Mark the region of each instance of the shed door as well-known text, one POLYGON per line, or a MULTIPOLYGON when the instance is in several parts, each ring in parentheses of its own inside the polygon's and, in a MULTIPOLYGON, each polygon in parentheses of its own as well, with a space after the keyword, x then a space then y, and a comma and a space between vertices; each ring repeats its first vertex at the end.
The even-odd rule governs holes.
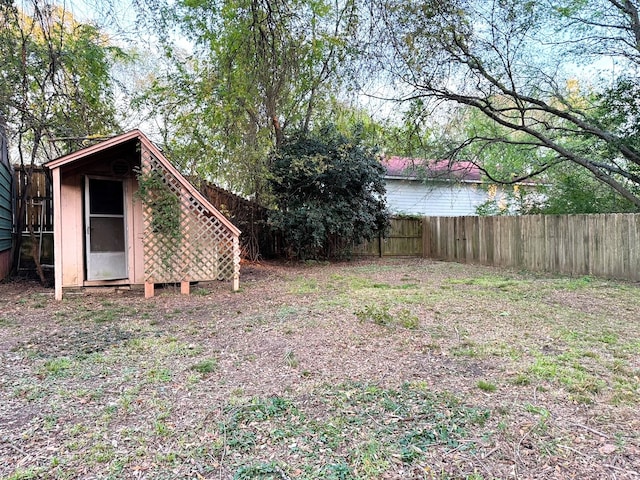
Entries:
POLYGON ((105 280, 124 279, 128 277, 126 246, 126 229, 124 203, 124 181, 117 180, 92 178, 86 177, 85 200, 86 252, 87 280, 105 280))

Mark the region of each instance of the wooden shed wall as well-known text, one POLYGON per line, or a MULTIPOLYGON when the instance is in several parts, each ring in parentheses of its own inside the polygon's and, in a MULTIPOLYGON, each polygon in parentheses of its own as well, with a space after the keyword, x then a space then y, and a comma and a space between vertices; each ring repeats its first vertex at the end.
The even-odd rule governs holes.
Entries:
POLYGON ((144 284, 144 276, 143 251, 142 245, 143 227, 141 202, 135 199, 134 193, 137 189, 137 183, 134 176, 126 178, 124 184, 126 201, 127 237, 128 279, 121 281, 99 281, 89 282, 85 281, 85 247, 83 182, 86 174, 95 175, 105 175, 110 172, 102 170, 100 166, 96 165, 70 172, 62 172, 61 179, 61 203, 60 208, 61 222, 63 226, 61 234, 61 252, 63 260, 62 288, 109 284, 144 284))

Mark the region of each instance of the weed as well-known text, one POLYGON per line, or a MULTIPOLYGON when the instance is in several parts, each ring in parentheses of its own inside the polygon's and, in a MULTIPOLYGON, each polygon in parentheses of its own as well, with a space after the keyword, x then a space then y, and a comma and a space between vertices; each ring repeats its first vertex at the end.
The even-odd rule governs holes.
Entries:
POLYGON ((21 469, 17 470, 7 477, 5 477, 5 480, 29 480, 39 478, 41 474, 45 471, 43 468, 29 468, 25 470, 21 469))
POLYGON ((190 367, 190 369, 202 374, 208 374, 216 371, 218 366, 217 359, 213 358, 209 358, 195 364, 190 367))
POLYGON ((165 368, 152 368, 148 373, 148 377, 150 381, 155 382, 161 382, 165 383, 171 381, 173 374, 169 369, 165 368))
POLYGON ((525 410, 530 413, 538 415, 543 419, 547 420, 550 416, 550 412, 546 408, 542 407, 535 406, 529 403, 525 405, 525 410))
POLYGON ((524 282, 503 277, 491 275, 477 277, 464 279, 450 279, 444 284, 457 285, 464 285, 477 286, 487 288, 505 289, 509 287, 518 285, 524 282))
POLYGON ((222 428, 225 435, 226 443, 227 447, 245 453, 253 449, 256 443, 256 437, 254 433, 250 431, 235 429, 228 429, 222 428))
POLYGON ((418 316, 414 314, 406 308, 402 308, 397 314, 397 321, 405 328, 409 329, 414 330, 418 328, 420 322, 418 316))
POLYGON ((71 360, 65 357, 61 357, 56 359, 48 360, 44 365, 44 373, 49 376, 57 377, 61 377, 67 375, 70 368, 71 368, 72 364, 71 360))
POLYGON ((353 462, 358 469, 362 471, 366 478, 377 478, 389 468, 389 462, 387 459, 388 453, 383 445, 379 441, 371 440, 358 447, 357 447, 353 455, 353 462))
POLYGON ((175 452, 170 452, 163 454, 159 454, 155 457, 159 462, 171 464, 177 464, 180 459, 178 454, 175 452))
POLYGON ((528 385, 532 382, 530 378, 527 374, 523 373, 518 373, 511 381, 512 385, 524 386, 528 385))
POLYGON ((611 345, 615 345, 618 341, 618 336, 616 333, 612 332, 603 332, 599 338, 599 341, 606 344, 611 345))
POLYGON ((388 305, 373 305, 369 304, 354 312, 355 315, 361 323, 369 321, 377 325, 386 326, 399 325, 408 329, 417 329, 420 322, 418 316, 414 314, 409 310, 405 308, 400 309, 392 313, 388 305))
POLYGON ((304 277, 298 279, 294 282, 294 286, 292 288, 290 292, 299 295, 305 295, 315 293, 319 290, 318 284, 315 279, 308 279, 304 277))
POLYGON ((58 416, 54 415, 45 415, 44 418, 43 429, 46 431, 51 431, 56 425, 58 421, 58 416))
POLYGON ((482 380, 478 381, 477 386, 480 390, 491 393, 496 391, 497 389, 496 385, 490 382, 484 381, 485 380, 482 380))
POLYGON ((154 424, 154 430, 157 435, 162 436, 168 436, 170 433, 170 429, 166 424, 166 423, 161 420, 157 420, 154 424))
POLYGON ((341 462, 341 463, 327 465, 323 469, 324 478, 328 480, 350 480, 354 478, 351 468, 345 463, 341 462))
POLYGON ((233 477, 233 480, 252 480, 256 479, 275 480, 283 478, 288 478, 280 467, 274 462, 268 463, 261 463, 242 466, 237 470, 233 477))
POLYGON ((101 442, 97 442, 91 449, 91 453, 94 460, 99 463, 106 463, 110 461, 114 458, 115 453, 112 446, 109 444, 101 442))
POLYGON ((296 368, 299 366, 299 362, 295 355, 295 351, 287 350, 284 355, 284 361, 287 366, 291 368, 296 368))
POLYGON ((118 319, 119 313, 116 309, 103 309, 93 313, 92 318, 96 323, 100 323, 111 322, 118 319))
POLYGON ((294 306, 282 306, 276 313, 276 318, 280 320, 284 320, 290 317, 295 315, 298 311, 298 308, 294 306))
POLYGON ((591 395, 599 393, 605 385, 603 381, 588 372, 584 366, 580 363, 579 358, 584 358, 584 351, 578 350, 573 350, 560 355, 552 356, 538 355, 534 363, 529 370, 529 372, 545 380, 556 381, 565 386, 570 393, 574 394, 575 399, 583 403, 589 403, 591 395))
POLYGON ((368 321, 370 321, 377 325, 388 325, 394 320, 389 310, 389 307, 385 305, 380 306, 374 305, 365 305, 363 309, 355 311, 354 313, 361 323, 368 321))
POLYGON ((593 277, 588 276, 584 276, 579 278, 567 280, 564 284, 564 287, 568 290, 576 290, 585 288, 591 286, 594 280, 593 277))
POLYGON ((463 341, 457 346, 451 348, 451 352, 454 356, 473 357, 479 357, 479 352, 477 346, 474 342, 470 341, 463 341))

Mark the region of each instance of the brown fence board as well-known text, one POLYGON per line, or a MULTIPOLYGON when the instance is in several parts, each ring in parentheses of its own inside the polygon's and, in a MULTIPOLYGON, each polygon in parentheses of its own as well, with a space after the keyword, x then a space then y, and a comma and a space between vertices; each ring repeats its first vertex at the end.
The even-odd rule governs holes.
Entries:
MULTIPOLYGON (((591 275, 640 281, 640 214, 600 214, 596 215, 547 215, 488 217, 451 217, 393 218, 391 230, 382 241, 382 256, 423 256, 434 259, 491 265, 572 275, 591 275)), ((379 239, 355 248, 356 253, 367 255, 380 255, 379 239)))

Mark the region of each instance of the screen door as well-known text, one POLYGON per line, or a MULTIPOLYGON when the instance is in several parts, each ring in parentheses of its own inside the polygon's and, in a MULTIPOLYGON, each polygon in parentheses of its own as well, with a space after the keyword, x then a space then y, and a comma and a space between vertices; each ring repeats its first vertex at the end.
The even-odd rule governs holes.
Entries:
POLYGON ((123 181, 118 180, 91 178, 87 177, 85 192, 86 259, 87 267, 87 280, 105 280, 124 279, 128 277, 127 271, 126 238, 124 199, 124 188, 123 181))

